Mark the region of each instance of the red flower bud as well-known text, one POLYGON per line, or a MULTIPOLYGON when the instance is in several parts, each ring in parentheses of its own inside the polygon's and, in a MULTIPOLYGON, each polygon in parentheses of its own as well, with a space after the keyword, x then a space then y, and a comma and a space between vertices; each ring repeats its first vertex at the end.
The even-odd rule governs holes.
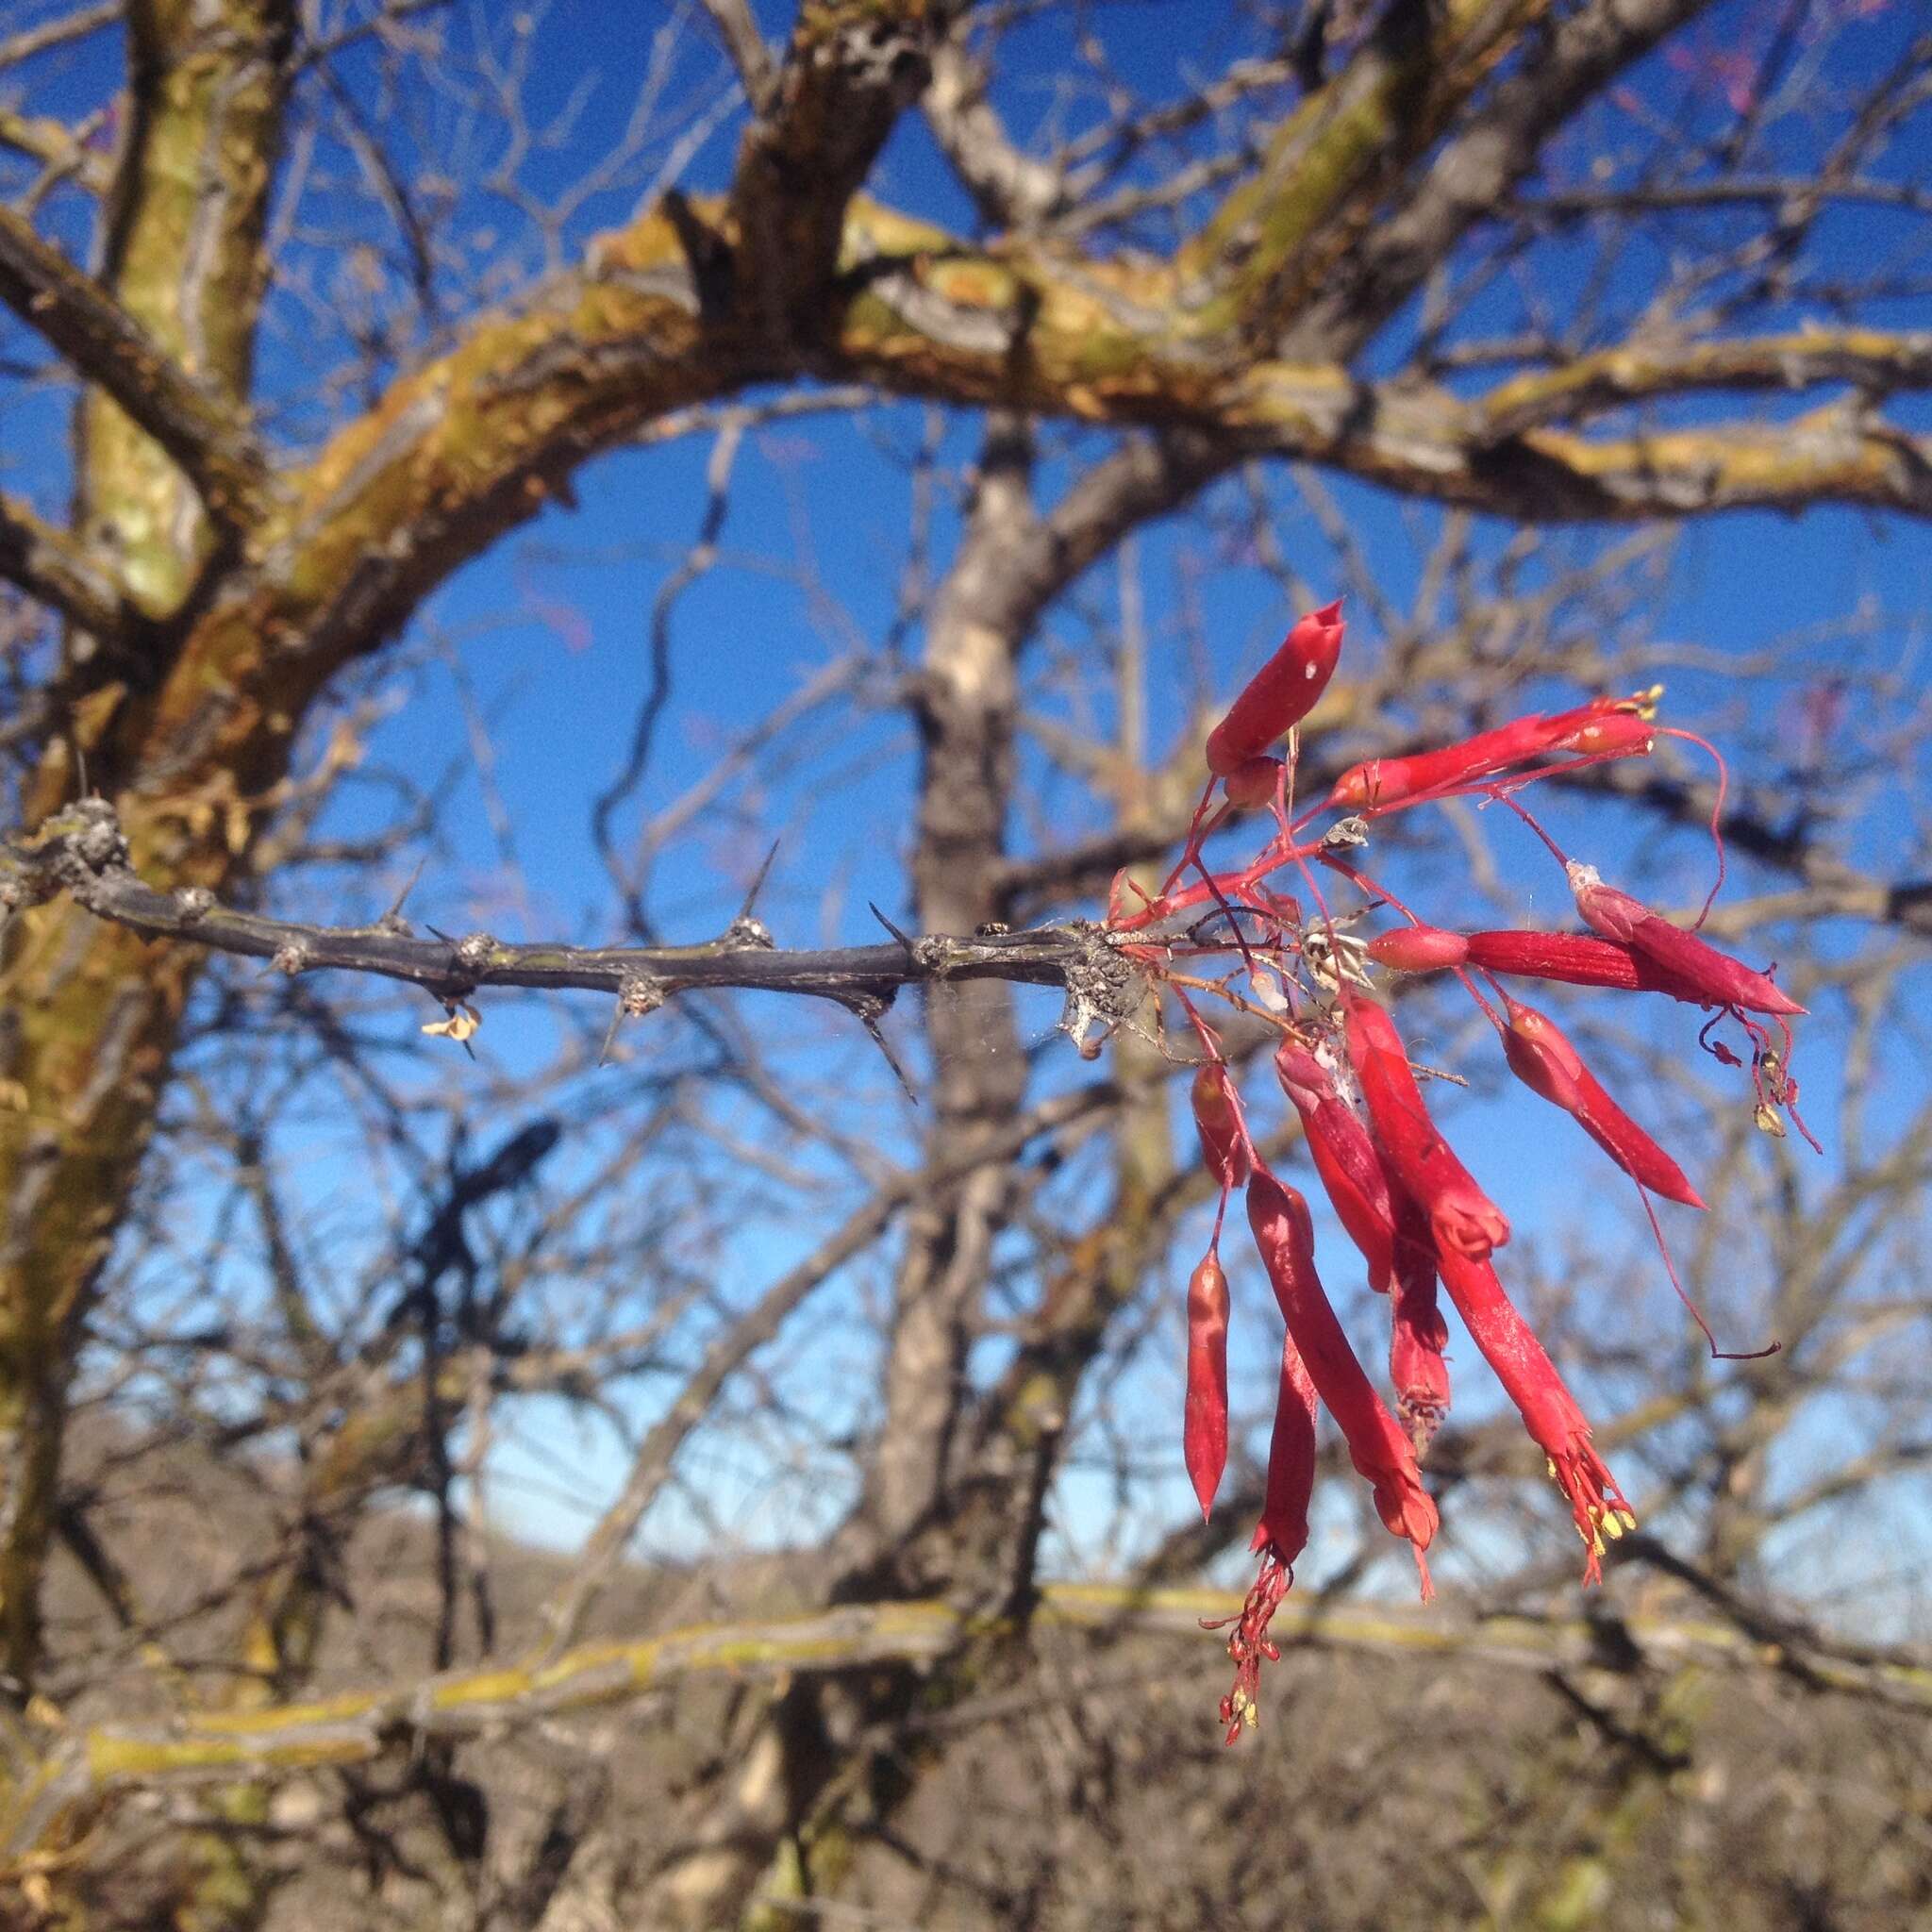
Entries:
POLYGON ((1429 1116, 1400 1040, 1385 1010, 1350 991, 1343 996, 1345 1037, 1368 1110, 1375 1143, 1393 1179, 1427 1214, 1436 1244, 1481 1259, 1509 1240, 1509 1224, 1460 1162, 1429 1116))
POLYGON ((1299 620, 1274 654, 1241 691, 1207 741, 1206 755, 1209 771, 1224 778, 1269 746, 1307 715, 1321 696, 1336 668, 1344 630, 1339 600, 1299 620))
POLYGON ((1621 1168, 1650 1191, 1701 1209, 1705 1205, 1675 1161, 1610 1098, 1552 1020, 1514 1000, 1507 1000, 1508 1023, 1503 1033, 1504 1051, 1513 1073, 1534 1091, 1572 1115, 1621 1168))
POLYGON ((1192 1111, 1206 1163, 1224 1191, 1241 1187, 1248 1177, 1249 1165, 1237 1108, 1229 1089, 1224 1067, 1210 1061, 1198 1068, 1191 1088, 1192 1111))
POLYGON ((1527 718, 1460 743, 1423 753, 1368 760, 1342 773, 1327 800, 1331 806, 1357 810, 1382 810, 1426 796, 1443 793, 1489 775, 1513 762, 1532 757, 1541 748, 1530 728, 1541 724, 1541 719, 1527 718))
POLYGON ((1257 1171, 1248 1183, 1246 1207, 1255 1240, 1291 1335, 1322 1400, 1341 1426, 1355 1468, 1372 1484, 1378 1514, 1391 1533, 1409 1540, 1415 1548, 1425 1597, 1430 1591, 1424 1554, 1439 1524, 1436 1507, 1420 1482, 1411 1445, 1367 1379, 1332 1309, 1315 1269, 1312 1228, 1305 1198, 1265 1171, 1257 1171))
POLYGON ((1469 944, 1466 936, 1431 926, 1414 925, 1391 930, 1367 941, 1366 956, 1380 965, 1406 973, 1427 973, 1463 965, 1468 958, 1469 944))
POLYGON ((1688 988, 1704 1003, 1782 1016, 1801 1015, 1807 1010, 1777 988, 1772 980, 1667 921, 1636 898, 1603 883, 1595 869, 1571 860, 1566 871, 1582 917, 1598 934, 1628 945, 1688 988))
POLYGON ((1227 1335, 1230 1301, 1226 1279, 1216 1257, 1211 1253, 1203 1258, 1191 1278, 1187 1299, 1188 1350, 1183 1446, 1186 1467, 1207 1521, 1225 1465, 1227 1451, 1227 1335))

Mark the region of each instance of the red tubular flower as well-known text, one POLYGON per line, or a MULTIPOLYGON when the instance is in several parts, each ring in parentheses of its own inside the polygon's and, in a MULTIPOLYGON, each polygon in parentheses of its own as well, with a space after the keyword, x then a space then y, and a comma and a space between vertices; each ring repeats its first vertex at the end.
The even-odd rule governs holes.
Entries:
POLYGON ((1431 1592, 1424 1554, 1438 1526, 1437 1509, 1420 1481, 1411 1445, 1367 1379, 1330 1306, 1315 1269, 1312 1228, 1305 1198, 1264 1170, 1257 1170, 1247 1187, 1250 1226, 1290 1333, 1323 1402, 1341 1426, 1355 1468, 1372 1484, 1378 1513, 1391 1533, 1407 1539, 1414 1547, 1425 1599, 1431 1592))
POLYGON ((1467 934, 1467 964, 1496 973, 1577 985, 1667 992, 1690 1004, 1708 1005, 1707 995, 1667 972, 1630 946, 1589 934, 1496 930, 1467 934))
POLYGON ((1351 991, 1344 991, 1342 1003, 1346 1041, 1369 1113, 1374 1141, 1394 1181, 1426 1212, 1437 1245, 1481 1260, 1509 1239, 1509 1224, 1458 1159, 1430 1118, 1399 1038, 1385 1009, 1351 991))
POLYGON ((1183 1442, 1186 1466, 1206 1521, 1225 1466, 1227 1451, 1227 1335, 1230 1302, 1227 1281, 1214 1253, 1205 1257, 1191 1277, 1187 1302, 1188 1337, 1187 1375, 1183 1442))
POLYGON ((1413 1203, 1403 1197, 1397 1204, 1397 1237, 1390 1359, 1391 1382, 1397 1395, 1397 1411, 1407 1430, 1420 1463, 1450 1407, 1450 1386, 1445 1356, 1447 1329, 1438 1305, 1436 1261, 1426 1222, 1413 1203))
POLYGON ((1553 1021, 1506 995, 1507 1025, 1501 1031, 1506 1057, 1516 1076, 1542 1097, 1573 1116, 1622 1169, 1650 1191, 1691 1207, 1706 1206, 1676 1162, 1609 1097, 1553 1021))
POLYGON ((1325 689, 1338 660, 1344 631, 1340 600, 1300 618, 1274 655, 1241 691, 1207 741, 1206 757, 1209 772, 1224 778, 1267 748, 1308 714, 1325 689))
POLYGON ((1643 713, 1655 709, 1655 691, 1617 699, 1604 698, 1553 716, 1530 714, 1453 744, 1404 757, 1368 760, 1348 769, 1337 782, 1327 802, 1335 808, 1373 811, 1454 792, 1551 752, 1574 751, 1594 757, 1643 755, 1649 751, 1654 738, 1643 713))
POLYGON ((1585 1582, 1599 1582, 1606 1538, 1614 1540, 1636 1525, 1636 1519, 1610 1473, 1591 1445, 1588 1423, 1537 1339, 1508 1299, 1490 1263, 1445 1250, 1438 1253, 1441 1277, 1468 1330, 1522 1416, 1528 1432, 1546 1454, 1551 1474, 1565 1496, 1586 1547, 1585 1582))
POLYGON ((1238 1113, 1223 1065, 1207 1061, 1196 1071, 1191 1091, 1192 1111, 1206 1163, 1224 1190, 1237 1189, 1248 1179, 1249 1164, 1238 1113))
POLYGON ((1469 941, 1466 936, 1428 925, 1410 925, 1378 935, 1366 943, 1366 956, 1376 963, 1393 970, 1415 974, 1462 966, 1469 957, 1469 941))
POLYGON ((1276 1052, 1275 1066, 1282 1087, 1300 1115, 1313 1163, 1345 1232, 1368 1263, 1370 1285, 1378 1292, 1388 1292, 1391 1274, 1394 1219, 1389 1182, 1365 1125, 1338 1090, 1329 1072, 1309 1050, 1291 1039, 1276 1052))
POLYGON ((1628 945, 1696 992, 1704 1003, 1782 1016, 1801 1015, 1807 1010, 1782 991, 1772 980, 1667 921, 1634 897, 1603 883, 1595 868, 1571 860, 1566 869, 1582 917, 1598 934, 1628 945))
POLYGON ((1307 1543, 1315 1459, 1316 1391, 1291 1336, 1285 1336, 1275 1412, 1271 1439, 1263 1509, 1249 1547, 1261 1556, 1258 1574, 1238 1617, 1206 1623, 1210 1629, 1232 1624, 1226 1648, 1236 1669, 1236 1683, 1220 1707, 1220 1718, 1228 1727, 1224 1742, 1233 1743, 1244 1726, 1253 1727, 1258 1723, 1258 1679, 1261 1661, 1279 1661, 1279 1651, 1266 1634, 1273 1617, 1292 1582, 1292 1564, 1307 1543))

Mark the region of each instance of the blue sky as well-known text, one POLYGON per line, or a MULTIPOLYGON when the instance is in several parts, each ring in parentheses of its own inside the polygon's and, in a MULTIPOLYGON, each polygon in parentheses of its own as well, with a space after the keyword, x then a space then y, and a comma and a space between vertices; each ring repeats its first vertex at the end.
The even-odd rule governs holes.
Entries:
MULTIPOLYGON (((582 472, 574 508, 554 508, 451 579, 424 613, 458 667, 417 672, 369 745, 370 765, 458 776, 411 907, 440 924, 484 917, 506 937, 611 938, 614 902, 588 835, 591 802, 621 762, 645 675, 648 611, 699 525, 708 441, 605 456, 582 472), (491 811, 500 801, 529 893, 507 898, 491 811), (488 778, 475 758, 476 715, 491 721, 488 778)), ((723 747, 857 640, 881 640, 892 623, 924 411, 892 404, 854 422, 803 418, 752 435, 738 462, 720 564, 677 604, 672 640, 675 695, 625 827, 706 775, 723 747)), ((1888 673, 1907 691, 1925 688, 1926 534, 1905 520, 1829 508, 1801 518, 1738 513, 1689 525, 1642 608, 1657 639, 1722 658, 1795 639, 1788 682, 1739 687, 1718 668, 1669 672, 1671 710, 1766 758, 1794 743, 1802 697, 1837 674, 1888 673)), ((779 855, 761 909, 784 943, 859 942, 877 936, 866 903, 902 911, 916 747, 902 709, 880 706, 835 712, 805 732, 797 761, 758 768, 669 852, 653 883, 650 910, 669 939, 715 931, 774 836, 779 855)), ((568 0, 534 16, 527 80, 533 123, 559 117, 519 177, 537 198, 554 198, 624 134, 642 74, 661 63, 664 133, 625 182, 588 201, 567 231, 572 246, 623 216, 683 132, 716 123, 684 173, 688 187, 716 186, 729 165, 736 124, 717 109, 724 70, 702 27, 667 10, 568 0)), ((1144 532, 1136 552, 1152 641, 1149 707, 1156 750, 1165 750, 1195 677, 1175 616, 1195 599, 1214 688, 1227 692, 1275 641, 1290 612, 1265 571, 1204 554, 1199 527, 1175 522, 1144 532)), ((291 436, 320 423, 314 381, 335 352, 327 296, 342 305, 358 246, 378 233, 351 156, 332 151, 343 186, 313 196, 299 248, 318 299, 279 298, 264 341, 262 378, 291 436)), ((1590 1189, 1585 1224, 1622 1242, 1626 1213, 1576 1146, 1553 1164, 1550 1122, 1532 1103, 1485 1101, 1470 1160, 1496 1180, 1524 1241, 1560 1248, 1590 1189)), ((1170 95, 1249 49, 1217 8, 1148 1, 1094 13, 1123 81, 1170 95)), ((499 158, 445 97, 385 98, 372 58, 344 62, 344 84, 419 185, 499 158)), ((1628 79, 1634 102, 1690 137, 1712 122, 1712 59, 1757 36, 1759 12, 1720 7, 1694 32, 1690 61, 1667 49, 1628 79)), ((1064 21, 1041 20, 1016 33, 998 103, 1016 131, 1091 121, 1093 91, 1073 85, 1064 21)), ((1334 499, 1391 601, 1406 606, 1441 515, 1332 478, 1334 499)), ((895 1160, 914 1158, 919 1123, 832 1026, 765 1009, 817 1070, 850 1068, 855 1120, 895 1160)), ((65 491, 58 392, 0 398, 0 482, 57 505, 65 491)), ((1924 816, 1924 767, 1875 772, 1844 840, 1857 863, 1893 875, 1924 816)), ((872 192, 964 231, 974 217, 914 116, 882 158, 872 192)), ((759 1539, 796 1520, 797 1496, 741 1444, 694 1457, 723 1507, 759 1539)), ((1595 162, 1640 166, 1641 120, 1610 104, 1592 110, 1551 163, 1555 179, 1596 179, 1595 162)), ((555 1006, 501 997, 489 1003, 485 1066, 539 1064, 558 1041, 555 1006)), ((1915 243, 1892 212, 1865 209, 1824 223, 1819 260, 1847 275, 1915 243)), ((106 38, 34 71, 34 111, 78 112, 100 98, 114 49, 106 38)), ((1896 58, 1915 9, 1900 5, 1854 22, 1834 45, 1826 79, 1847 86, 1896 58)), ((1106 563, 1048 620, 1036 664, 1119 612, 1119 573, 1106 563)), ((1282 544, 1316 598, 1336 588, 1333 559, 1278 476, 1282 544)), ((456 210, 478 274, 519 231, 507 200, 463 190, 456 210)), ((853 1332, 815 1307, 794 1377, 844 1382, 853 1332)), ((1061 1500, 1076 1562, 1107 1522, 1106 1480, 1072 1476, 1061 1500)), ((800 1241, 764 1227, 722 1258, 754 1294, 800 1241)), ((1809 1029, 1803 1070, 1819 1116, 1830 1119, 1836 1013, 1827 1007, 1809 1029)), ((1567 918, 1568 896, 1548 862, 1523 840, 1509 872, 1538 911, 1567 918)), ((1648 874, 1660 896, 1700 896, 1708 852, 1686 837, 1648 874)), ((1927 1091, 1926 1040, 1911 1036, 1879 1071, 1900 1110, 1927 1091)), ((352 781, 329 828, 362 833, 394 808, 387 790, 352 781)), ((1174 1377, 1148 1367, 1124 1394, 1158 1432, 1178 1409, 1174 1377)), ((1578 844, 1606 866, 1635 862, 1636 826, 1600 819, 1578 844)), ((1879 169, 1899 180, 1932 178, 1926 115, 1879 169)), ((1101 440, 1054 431, 1041 482, 1048 496, 1101 440)), ((562 1425, 554 1439, 589 1491, 615 1473, 608 1440, 577 1449, 562 1425)), ((1831 131, 1801 125, 1771 136, 1765 163, 1799 167, 1831 131)), ((1546 245, 1547 286, 1565 300, 1586 266, 1582 242, 1546 245)), ((1049 789, 1054 837, 1093 823, 1091 808, 1062 780, 1049 789)), ((961 418, 940 425, 938 461, 955 472, 972 459, 975 425, 961 418)), ((1610 278, 1608 308, 1640 302, 1654 264, 1633 255, 1610 278)), ((519 1529, 558 1534, 548 1502, 520 1503, 511 1484, 500 1503, 519 1529)), ((1471 326, 1507 328, 1513 297, 1501 288, 1475 308, 1471 326)), ((1273 1360, 1259 1345, 1237 1371, 1257 1403, 1273 1360)), ((1351 653, 1379 648, 1373 613, 1352 608, 1351 653)), ((379 258, 365 264, 378 308, 401 272, 379 258)), ((1873 320, 1924 324, 1924 308, 1876 301, 1873 320)), ((484 11, 457 10, 451 45, 468 47, 484 11)), ((1044 1083, 1084 1073, 1065 1053, 1043 1060, 1044 1083)), ((379 911, 400 877, 362 888, 361 908, 379 911)), ((1397 357, 1410 325, 1398 320, 1371 361, 1397 357)), ((1244 1270, 1236 1292, 1257 1318, 1260 1284, 1244 1270)), ((1471 1413, 1490 1402, 1462 1350, 1471 1413)), ((1899 421, 1932 425, 1923 399, 1893 406, 1899 421)), ((80 209, 71 199, 56 215, 78 248, 80 209)), ((1476 541, 1492 558, 1511 533, 1489 525, 1476 541)), ((424 1080, 441 1075, 426 1041, 414 1047, 424 1080)), ((846 1291, 847 1309, 877 1281, 860 1269, 846 1291)), ((941 561, 954 531, 943 508, 933 532, 941 561)), ((1051 1027, 1052 1002, 1032 1000, 1032 1030, 1051 1027)), ((1723 223, 1683 232, 1687 247, 1723 235, 1723 223)), ((1649 1263, 1646 1311, 1669 1292, 1649 1263)), ((1803 305, 1759 325, 1792 325, 1803 305)))

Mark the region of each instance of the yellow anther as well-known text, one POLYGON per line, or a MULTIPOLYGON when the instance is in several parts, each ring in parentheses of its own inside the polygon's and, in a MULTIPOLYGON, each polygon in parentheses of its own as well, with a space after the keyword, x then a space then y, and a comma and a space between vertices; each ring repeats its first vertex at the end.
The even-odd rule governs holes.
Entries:
POLYGON ((1257 1727, 1258 1720, 1257 1707, 1252 1703, 1248 1703, 1242 1712, 1243 1722, 1251 1728, 1257 1727))
POLYGON ((1617 1540, 1624 1533, 1625 1525, 1620 1519, 1619 1513, 1612 1511, 1607 1511, 1602 1514, 1600 1526, 1604 1534, 1612 1540, 1617 1540))

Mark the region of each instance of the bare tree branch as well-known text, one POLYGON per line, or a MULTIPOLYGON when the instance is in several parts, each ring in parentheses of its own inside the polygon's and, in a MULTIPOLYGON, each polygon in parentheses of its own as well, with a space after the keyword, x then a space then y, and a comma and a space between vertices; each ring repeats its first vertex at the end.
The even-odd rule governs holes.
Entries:
POLYGON ((126 626, 126 614, 121 590, 101 567, 98 559, 38 516, 26 504, 0 491, 0 575, 108 646, 119 641, 126 626))
MULTIPOLYGON (((718 1624, 626 1642, 591 1643, 546 1661, 460 1670, 406 1686, 225 1716, 199 1716, 153 1734, 103 1725, 52 1748, 0 1818, 0 1856, 16 1861, 52 1839, 75 1807, 110 1796, 248 1778, 285 1777, 415 1750, 427 1740, 492 1735, 665 1690, 711 1674, 734 1681, 849 1673, 887 1664, 931 1668, 969 1642, 999 1634, 942 1601, 850 1605, 795 1622, 718 1624)), ((1284 1647, 1454 1657, 1539 1671, 1609 1662, 1605 1629, 1591 1622, 1520 1615, 1475 1619, 1289 1599, 1271 1632, 1284 1647)), ((1923 1712, 1932 1708, 1925 1664, 1909 1659, 1875 1662, 1842 1660, 1787 1628, 1769 1656, 1762 1638, 1727 1625, 1634 1617, 1618 1620, 1619 1668, 1702 1669, 1749 1674, 1800 1663, 1820 1688, 1923 1712)), ((1080 1584, 1045 1586, 1027 1621, 1032 1629, 1092 1632, 1116 1641, 1129 1634, 1198 1636, 1202 1623, 1233 1618, 1241 1600, 1217 1592, 1080 1584)))
POLYGON ((799 1265, 773 1283, 756 1304, 708 1347, 703 1360, 665 1416, 651 1427, 638 1450, 623 1490, 588 1537, 578 1566, 545 1611, 558 1647, 571 1642, 670 1474, 675 1457, 731 1378, 758 1350, 774 1340, 787 1318, 826 1278, 874 1241, 902 1209, 931 1191, 951 1186, 983 1166, 1012 1161, 1037 1138, 1078 1122, 1116 1098, 1112 1087, 1097 1082, 1031 1108, 950 1165, 931 1162, 875 1191, 871 1200, 799 1265))
POLYGON ((751 13, 747 0, 705 0, 705 7, 725 46, 755 111, 763 113, 774 72, 772 52, 751 13))
POLYGON ((1591 0, 1548 27, 1541 43, 1469 114, 1432 158, 1415 186, 1350 231, 1347 252, 1332 248, 1304 278, 1313 299, 1296 310, 1283 348, 1288 355, 1322 353, 1350 357, 1366 343, 1474 223, 1486 216, 1507 188, 1533 167, 1547 139, 1588 99, 1679 25, 1707 8, 1711 0, 1591 0))
POLYGON ((124 17, 126 0, 97 0, 95 4, 11 35, 0 44, 0 69, 14 66, 41 53, 88 36, 124 17))
POLYGON ((211 514, 227 523, 256 523, 265 508, 269 480, 267 465, 242 416, 192 376, 93 280, 77 270, 19 214, 0 207, 0 299, 50 342, 84 379, 96 383, 175 460, 194 484, 211 514))
POLYGON ((1674 346, 1635 341, 1577 358, 1552 372, 1529 374, 1504 383, 1483 399, 1481 409, 1488 438, 1498 442, 1544 424, 1575 420, 1594 412, 1644 399, 1720 389, 1795 391, 1825 383, 1850 384, 1876 399, 1899 389, 1917 390, 1932 385, 1932 333, 1819 329, 1759 339, 1735 339, 1674 346))
POLYGON ((1022 155, 1011 143, 986 96, 986 72, 957 36, 934 51, 931 82, 924 100, 924 111, 943 152, 987 220, 1002 227, 1028 228, 1046 216, 1059 213, 1066 189, 1056 169, 1022 155))

